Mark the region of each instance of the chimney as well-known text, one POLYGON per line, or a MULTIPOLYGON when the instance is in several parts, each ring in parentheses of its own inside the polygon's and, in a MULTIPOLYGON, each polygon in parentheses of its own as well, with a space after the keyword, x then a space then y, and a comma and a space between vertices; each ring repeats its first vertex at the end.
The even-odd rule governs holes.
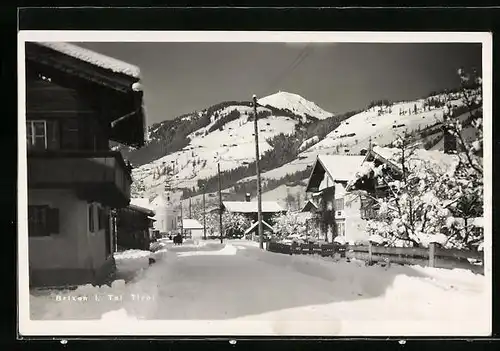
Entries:
POLYGON ((248 202, 250 202, 251 198, 251 197, 250 193, 246 193, 245 197, 245 201, 248 202))

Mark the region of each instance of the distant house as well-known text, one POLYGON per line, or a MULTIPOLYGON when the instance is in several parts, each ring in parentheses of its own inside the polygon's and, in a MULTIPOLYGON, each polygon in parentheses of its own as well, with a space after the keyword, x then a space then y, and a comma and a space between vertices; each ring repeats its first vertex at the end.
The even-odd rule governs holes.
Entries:
MULTIPOLYGON (((252 223, 258 221, 258 201, 250 201, 250 196, 246 196, 246 201, 223 201, 222 207, 223 211, 226 211, 232 213, 238 213, 243 215, 247 217, 252 223)), ((269 223, 271 223, 271 219, 274 215, 287 212, 285 209, 275 201, 262 201, 262 211, 263 219, 269 223)))
POLYGON ((302 208, 297 215, 300 221, 304 222, 306 225, 306 235, 312 235, 319 234, 319 220, 318 216, 319 212, 319 208, 317 204, 312 200, 308 200, 302 208))
MULTIPOLYGON (((258 235, 258 221, 255 221, 244 233, 245 236, 251 235, 255 238, 256 235, 258 235)), ((263 233, 265 236, 269 236, 269 235, 274 233, 274 228, 267 222, 263 220, 262 223, 263 233)))
POLYGON ((346 192, 346 187, 363 161, 364 156, 332 155, 318 155, 311 172, 305 192, 312 192, 318 199, 318 208, 321 234, 326 241, 331 242, 337 236, 343 237, 347 240, 356 240, 358 236, 364 235, 365 231, 359 213, 360 201, 346 192), (324 215, 329 212, 331 215, 324 215))
POLYGON ((128 249, 132 249, 149 250, 150 242, 150 230, 153 226, 153 221, 152 217, 155 215, 154 211, 132 204, 125 208, 117 210, 116 221, 116 231, 117 245, 119 250, 128 249))
POLYGON ((318 205, 311 200, 308 200, 304 205, 300 212, 303 213, 316 213, 319 209, 318 205))
POLYGON ((183 235, 185 237, 195 238, 199 238, 203 237, 204 231, 204 226, 198 221, 194 219, 183 219, 182 221, 183 235))
POLYGON ((137 67, 71 44, 56 42, 45 43, 29 42, 25 44, 26 62, 26 132, 28 200, 29 272, 31 286, 57 286, 104 282, 116 270, 113 255, 114 246, 110 214, 112 210, 127 207, 130 201, 131 167, 125 163, 119 151, 110 151, 109 142, 114 141, 133 147, 141 147, 145 141, 145 118, 143 108, 143 93, 139 83, 140 73, 137 67))

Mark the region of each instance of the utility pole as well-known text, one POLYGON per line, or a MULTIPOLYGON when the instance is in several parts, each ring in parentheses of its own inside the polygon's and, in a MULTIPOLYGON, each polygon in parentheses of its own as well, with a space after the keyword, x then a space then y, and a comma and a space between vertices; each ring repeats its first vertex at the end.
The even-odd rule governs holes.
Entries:
POLYGON ((263 240, 262 214, 262 200, 261 187, 260 166, 259 161, 260 159, 258 137, 258 125, 257 102, 257 98, 255 94, 253 96, 254 120, 255 138, 256 160, 257 189, 258 201, 258 223, 259 245, 260 249, 264 249, 263 240))
POLYGON ((220 236, 220 240, 222 244, 223 242, 223 229, 222 216, 223 206, 222 202, 221 185, 220 165, 220 163, 218 163, 218 182, 219 202, 219 220, 220 236))
POLYGON ((184 237, 183 224, 183 209, 182 198, 180 201, 181 206, 180 211, 181 217, 181 221, 180 225, 181 229, 181 237, 184 237))
POLYGON ((191 196, 189 199, 189 215, 190 217, 188 218, 192 218, 192 207, 191 196))
POLYGON ((203 188, 203 218, 204 236, 204 240, 206 240, 206 217, 205 200, 205 188, 203 188))

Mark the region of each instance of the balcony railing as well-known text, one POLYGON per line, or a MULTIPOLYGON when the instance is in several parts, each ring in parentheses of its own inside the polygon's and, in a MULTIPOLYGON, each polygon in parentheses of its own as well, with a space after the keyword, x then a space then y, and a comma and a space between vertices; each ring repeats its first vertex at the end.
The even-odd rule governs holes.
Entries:
POLYGON ((115 151, 51 151, 43 152, 28 152, 28 188, 33 189, 39 188, 46 189, 69 188, 74 189, 78 197, 84 200, 98 202, 111 207, 120 208, 128 205, 130 198, 130 187, 132 180, 130 173, 120 153, 115 151))

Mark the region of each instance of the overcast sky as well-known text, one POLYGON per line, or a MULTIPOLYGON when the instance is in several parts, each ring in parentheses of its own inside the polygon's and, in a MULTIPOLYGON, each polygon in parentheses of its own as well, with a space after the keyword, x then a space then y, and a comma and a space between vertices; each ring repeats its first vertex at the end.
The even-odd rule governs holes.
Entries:
POLYGON ((281 90, 298 94, 314 102, 329 112, 340 113, 365 107, 370 101, 380 99, 399 100, 419 98, 435 90, 457 87, 459 83, 456 72, 459 67, 481 69, 481 44, 374 44, 370 43, 312 44, 256 43, 76 43, 82 46, 138 66, 142 73, 148 124, 174 118, 182 114, 203 109, 221 101, 234 100, 251 100, 252 94, 262 97, 281 90), (293 63, 299 61, 293 70, 293 63))

